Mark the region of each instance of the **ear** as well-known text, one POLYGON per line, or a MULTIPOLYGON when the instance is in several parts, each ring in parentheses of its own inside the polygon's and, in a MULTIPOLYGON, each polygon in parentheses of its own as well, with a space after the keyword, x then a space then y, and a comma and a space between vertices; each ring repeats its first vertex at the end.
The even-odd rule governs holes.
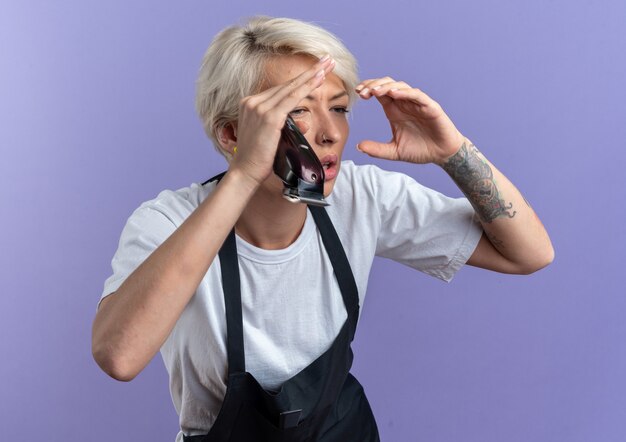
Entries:
POLYGON ((226 124, 217 130, 217 137, 219 142, 222 149, 223 150, 232 156, 233 152, 233 148, 237 145, 236 122, 226 123, 226 124))

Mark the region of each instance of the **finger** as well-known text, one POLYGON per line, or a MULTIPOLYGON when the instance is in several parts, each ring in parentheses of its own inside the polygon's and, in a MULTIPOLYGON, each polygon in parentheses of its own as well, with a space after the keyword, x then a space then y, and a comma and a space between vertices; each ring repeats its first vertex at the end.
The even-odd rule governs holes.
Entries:
POLYGON ((363 80, 354 88, 358 92, 362 90, 362 89, 369 88, 376 83, 382 83, 390 81, 395 81, 390 77, 386 76, 386 77, 375 78, 363 80))
MULTIPOLYGON (((384 106, 392 102, 395 98, 389 96, 387 92, 403 89, 410 89, 410 86, 403 82, 391 82, 375 87, 369 93, 370 97, 373 96, 384 106)), ((370 98, 364 98, 365 99, 370 98)))
POLYGON ((374 88, 378 88, 385 84, 395 82, 395 80, 390 77, 385 77, 381 78, 364 81, 358 86, 360 86, 357 91, 361 97, 366 99, 371 97, 371 92, 374 88))
POLYGON ((375 80, 373 79, 366 79, 368 80, 363 80, 355 87, 355 91, 358 92, 364 88, 366 84, 375 80))
POLYGON ((406 83, 402 81, 393 81, 385 83, 374 86, 370 90, 370 94, 374 96, 379 97, 386 95, 390 90, 411 89, 411 87, 406 83))
POLYGON ((389 80, 384 79, 380 79, 370 82, 368 87, 361 90, 360 97, 364 99, 368 99, 375 96, 381 104, 385 105, 394 100, 386 95, 390 90, 406 89, 410 89, 410 86, 406 83, 402 81, 395 81, 389 77, 385 77, 389 80))
POLYGON ((370 156, 383 159, 394 160, 398 159, 397 152, 395 144, 391 143, 384 143, 378 142, 371 140, 365 140, 357 144, 357 149, 362 152, 370 156))
POLYGON ((319 62, 290 81, 279 86, 273 96, 264 103, 267 107, 279 109, 285 114, 292 110, 301 100, 322 84, 325 78, 334 68, 336 64, 332 58, 319 62))
POLYGON ((319 61, 296 77, 284 83, 266 89, 252 96, 245 97, 242 101, 246 103, 246 107, 254 109, 260 107, 259 112, 262 113, 273 108, 278 100, 283 97, 285 88, 292 90, 308 82, 321 84, 328 71, 329 66, 335 62, 328 56, 324 56, 319 61))
POLYGON ((411 88, 405 89, 399 88, 394 91, 392 87, 386 94, 394 99, 408 99, 416 104, 424 106, 432 105, 436 102, 431 98, 424 92, 417 88, 411 88))
POLYGON ((384 95, 380 96, 377 96, 375 97, 378 101, 383 107, 393 102, 393 99, 391 97, 384 95))

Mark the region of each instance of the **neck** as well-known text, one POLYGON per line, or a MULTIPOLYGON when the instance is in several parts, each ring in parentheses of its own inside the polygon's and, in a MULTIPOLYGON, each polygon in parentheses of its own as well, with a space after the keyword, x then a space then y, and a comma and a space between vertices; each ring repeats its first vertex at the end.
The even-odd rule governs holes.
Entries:
POLYGON ((291 203, 282 197, 282 182, 279 182, 279 188, 274 182, 260 187, 248 203, 235 225, 235 231, 242 238, 251 244, 262 249, 272 250, 283 249, 295 242, 303 228, 307 213, 307 205, 300 203, 291 203))

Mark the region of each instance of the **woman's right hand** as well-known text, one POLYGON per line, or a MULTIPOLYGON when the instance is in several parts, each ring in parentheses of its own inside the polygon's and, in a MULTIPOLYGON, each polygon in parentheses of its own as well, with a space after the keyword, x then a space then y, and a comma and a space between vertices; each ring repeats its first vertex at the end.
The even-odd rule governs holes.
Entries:
POLYGON ((332 71, 335 65, 335 61, 326 56, 298 76, 287 82, 267 89, 258 94, 243 98, 240 103, 238 120, 236 132, 237 140, 237 150, 230 164, 229 170, 238 169, 259 185, 273 173, 273 164, 282 130, 288 115, 299 103, 303 99, 322 84, 326 75, 332 71))

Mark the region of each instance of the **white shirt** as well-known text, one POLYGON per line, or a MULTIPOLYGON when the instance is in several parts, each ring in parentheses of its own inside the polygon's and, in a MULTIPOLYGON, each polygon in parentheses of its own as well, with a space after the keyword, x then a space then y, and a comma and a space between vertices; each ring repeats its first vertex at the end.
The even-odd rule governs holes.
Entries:
MULTIPOLYGON (((452 199, 421 185, 402 173, 384 171, 373 165, 359 166, 344 160, 326 208, 344 248, 357 284, 361 307, 364 300, 370 268, 375 256, 387 257, 448 282, 471 255, 483 233, 480 225, 474 221, 474 211, 466 198, 452 199)), ((333 270, 311 213, 307 212, 304 228, 294 243, 282 250, 263 250, 236 236, 240 270, 246 369, 267 389, 274 389, 308 365, 330 347, 347 316, 333 270)), ((161 349, 161 354, 170 377, 170 389, 181 427, 177 440, 182 442, 182 433, 194 435, 207 433, 216 418, 226 391, 227 369, 225 312, 219 260, 217 256, 161 349)), ((143 203, 128 219, 112 262, 113 273, 105 282, 102 298, 116 291, 128 275, 190 215, 216 186, 214 182, 203 186, 198 183, 176 191, 164 190, 155 199, 143 203)))

